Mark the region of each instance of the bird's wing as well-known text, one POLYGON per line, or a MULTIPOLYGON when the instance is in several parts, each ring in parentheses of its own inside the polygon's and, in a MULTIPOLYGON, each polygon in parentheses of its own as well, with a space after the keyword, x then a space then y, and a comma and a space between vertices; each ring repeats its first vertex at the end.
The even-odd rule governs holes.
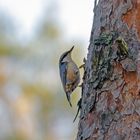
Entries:
POLYGON ((67 69, 67 63, 61 63, 61 66, 59 67, 60 71, 60 75, 63 86, 64 90, 65 90, 66 81, 67 69))
POLYGON ((68 92, 66 92, 66 86, 65 88, 67 81, 66 77, 67 75, 67 63, 62 63, 60 67, 60 75, 63 86, 64 90, 65 90, 67 99, 71 107, 72 107, 72 105, 70 99, 70 93, 68 92))

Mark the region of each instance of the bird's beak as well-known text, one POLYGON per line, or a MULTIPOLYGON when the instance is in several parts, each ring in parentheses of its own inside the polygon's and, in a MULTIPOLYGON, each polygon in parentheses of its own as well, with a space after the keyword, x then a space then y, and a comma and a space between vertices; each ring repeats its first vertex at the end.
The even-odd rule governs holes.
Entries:
POLYGON ((69 51, 70 54, 74 48, 74 45, 69 51))

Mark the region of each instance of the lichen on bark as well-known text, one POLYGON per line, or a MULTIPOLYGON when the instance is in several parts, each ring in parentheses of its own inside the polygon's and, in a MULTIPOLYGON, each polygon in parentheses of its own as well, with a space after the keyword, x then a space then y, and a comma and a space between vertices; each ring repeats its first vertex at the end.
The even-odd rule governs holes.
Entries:
POLYGON ((140 139, 140 108, 138 107, 140 103, 140 82, 139 78, 140 62, 140 49, 139 34, 136 33, 140 30, 135 25, 139 23, 138 19, 134 19, 138 16, 136 12, 140 9, 140 0, 121 0, 123 1, 117 0, 116 1, 110 0, 106 1, 104 0, 100 0, 98 4, 94 9, 94 19, 91 33, 88 56, 86 61, 82 87, 82 100, 78 134, 77 135, 77 140, 117 140, 121 139, 126 140, 132 139, 133 140, 140 139), (133 17, 134 22, 129 23, 127 19, 131 19, 134 12, 137 16, 133 17), (134 7, 136 8, 135 12, 131 11, 134 7))

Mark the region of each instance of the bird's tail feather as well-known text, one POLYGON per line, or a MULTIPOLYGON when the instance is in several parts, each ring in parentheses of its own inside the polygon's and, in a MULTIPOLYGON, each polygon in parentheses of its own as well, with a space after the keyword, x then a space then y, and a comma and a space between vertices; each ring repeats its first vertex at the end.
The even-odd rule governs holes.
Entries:
POLYGON ((66 96, 69 103, 72 108, 72 105, 70 99, 70 93, 66 93, 66 96))

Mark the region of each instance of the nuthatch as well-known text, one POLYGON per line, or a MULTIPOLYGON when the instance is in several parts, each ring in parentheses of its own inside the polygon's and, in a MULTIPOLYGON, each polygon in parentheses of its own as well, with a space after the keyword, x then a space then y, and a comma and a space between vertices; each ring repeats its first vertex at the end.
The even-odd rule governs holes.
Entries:
POLYGON ((78 68, 74 61, 73 61, 71 57, 71 53, 74 48, 74 46, 68 51, 64 52, 60 58, 59 63, 59 67, 61 80, 64 90, 66 94, 67 99, 71 107, 72 107, 71 101, 70 100, 70 96, 73 91, 78 85, 80 81, 80 73, 78 68))

